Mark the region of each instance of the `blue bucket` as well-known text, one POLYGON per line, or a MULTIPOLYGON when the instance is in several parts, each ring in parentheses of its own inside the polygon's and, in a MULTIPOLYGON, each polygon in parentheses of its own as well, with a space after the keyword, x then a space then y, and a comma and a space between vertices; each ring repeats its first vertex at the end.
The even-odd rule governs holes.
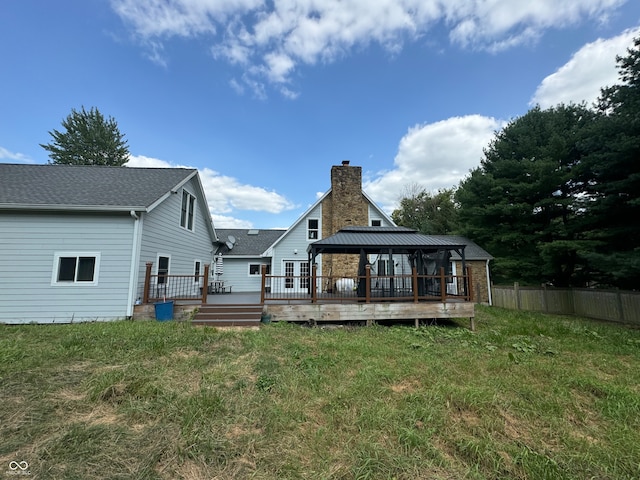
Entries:
POLYGON ((155 316, 157 321, 164 321, 173 320, 173 313, 174 301, 166 301, 164 302, 155 303, 155 316))

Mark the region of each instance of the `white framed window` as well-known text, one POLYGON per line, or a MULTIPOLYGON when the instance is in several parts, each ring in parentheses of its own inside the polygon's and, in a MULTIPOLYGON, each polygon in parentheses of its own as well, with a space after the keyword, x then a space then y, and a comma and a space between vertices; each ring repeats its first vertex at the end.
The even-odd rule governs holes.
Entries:
POLYGON ((169 274, 170 260, 170 256, 158 254, 156 265, 157 283, 158 285, 162 285, 167 283, 167 275, 169 274))
POLYGON ((183 189, 182 194, 181 212, 180 221, 180 226, 190 231, 194 231, 195 225, 195 208, 196 200, 195 196, 188 192, 187 190, 183 189))
POLYGON ((202 264, 200 260, 195 260, 194 263, 194 283, 195 283, 199 284, 201 280, 200 277, 202 274, 202 264))
POLYGON ((249 273, 248 271, 249 276, 255 276, 260 275, 261 271, 260 266, 261 268, 261 265, 257 263, 250 263, 249 266, 249 273))
POLYGON ((248 271, 249 276, 260 276, 262 273, 262 267, 264 266, 266 270, 266 274, 269 275, 270 273, 270 264, 252 263, 250 263, 249 266, 249 273, 248 271))
POLYGON ((98 284, 98 277, 100 262, 100 253, 96 252, 55 252, 54 257, 53 268, 51 284, 56 286, 81 285, 85 285, 89 286, 98 284))
POLYGON ((379 219, 372 219, 371 222, 371 226, 375 227, 379 227, 382 226, 382 221, 379 219))
POLYGON ((319 220, 310 218, 307 222, 307 239, 311 240, 315 240, 319 239, 319 220))

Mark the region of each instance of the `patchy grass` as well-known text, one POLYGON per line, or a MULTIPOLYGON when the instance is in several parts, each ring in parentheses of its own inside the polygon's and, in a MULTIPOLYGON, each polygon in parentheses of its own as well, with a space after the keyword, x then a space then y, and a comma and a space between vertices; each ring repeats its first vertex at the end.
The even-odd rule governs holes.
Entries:
POLYGON ((265 326, 257 331, 225 331, 170 322, 125 322, 46 326, 0 326, 0 478, 11 477, 10 462, 28 462, 31 478, 188 479, 574 479, 578 478, 629 479, 640 477, 640 330, 572 318, 478 308, 476 334, 456 323, 435 327, 392 327, 312 329, 283 324, 265 326))

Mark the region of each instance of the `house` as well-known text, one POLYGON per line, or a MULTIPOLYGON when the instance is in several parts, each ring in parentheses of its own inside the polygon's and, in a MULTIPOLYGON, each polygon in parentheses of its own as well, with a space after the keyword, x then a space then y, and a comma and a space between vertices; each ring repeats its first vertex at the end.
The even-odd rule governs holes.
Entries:
POLYGON ((119 319, 132 316, 134 304, 142 295, 146 265, 151 261, 157 295, 167 286, 165 275, 189 275, 187 287, 197 294, 202 286, 204 265, 210 263, 217 238, 197 170, 87 166, 0 164, 0 323, 60 323, 119 319))
MULTIPOLYGON (((341 165, 331 167, 331 188, 323 195, 281 236, 264 252, 264 256, 271 259, 271 270, 273 275, 284 275, 303 276, 309 274, 309 264, 307 250, 310 244, 318 240, 331 236, 344 227, 353 226, 376 226, 381 227, 396 226, 392 220, 362 189, 362 166, 351 166, 349 161, 343 161, 341 165)), ((332 255, 324 255, 318 265, 318 275, 351 276, 358 262, 357 256, 350 256, 336 261, 332 255)))
MULTIPOLYGON (((221 241, 217 254, 222 254, 224 261, 223 279, 228 283, 232 283, 234 292, 251 292, 260 290, 258 264, 267 264, 267 272, 276 277, 281 277, 282 289, 289 289, 291 293, 302 292, 307 288, 306 281, 295 282, 287 281, 285 277, 302 277, 310 275, 310 264, 307 252, 315 242, 333 236, 343 228, 358 227, 375 227, 383 229, 396 226, 392 220, 362 189, 362 168, 344 160, 341 165, 334 165, 331 169, 331 188, 323 195, 285 231, 256 230, 250 235, 248 230, 219 230, 221 241), (238 239, 239 246, 231 249, 227 247, 229 235, 238 239), (276 239, 267 246, 270 237, 276 239)), ((476 302, 490 303, 489 254, 470 240, 459 236, 434 235, 432 240, 466 246, 466 265, 471 268, 476 302)), ((317 275, 336 278, 351 277, 358 275, 359 255, 318 255, 317 275)), ((368 256, 372 275, 381 277, 375 280, 378 284, 384 284, 392 273, 407 274, 412 270, 406 258, 400 257, 392 262, 387 251, 381 247, 379 251, 368 256)), ((447 272, 454 276, 462 274, 462 257, 453 249, 447 272)), ((449 289, 456 290, 458 285, 449 285, 449 289)))
POLYGON ((285 229, 216 229, 219 240, 216 252, 217 259, 222 259, 222 266, 219 270, 212 268, 212 275, 215 280, 223 281, 228 290, 235 292, 259 292, 261 288, 261 278, 263 265, 267 274, 271 273, 271 258, 262 254, 285 233, 285 229))

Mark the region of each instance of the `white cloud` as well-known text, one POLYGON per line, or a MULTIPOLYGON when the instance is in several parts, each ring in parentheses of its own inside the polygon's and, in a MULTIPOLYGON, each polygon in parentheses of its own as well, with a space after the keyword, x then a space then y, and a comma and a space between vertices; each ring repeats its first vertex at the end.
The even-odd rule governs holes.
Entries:
POLYGON ((560 104, 577 103, 586 102, 591 105, 598 98, 601 88, 619 83, 616 61, 616 55, 625 55, 627 48, 632 46, 633 38, 640 34, 640 27, 634 29, 630 29, 615 37, 608 39, 599 39, 584 46, 574 54, 569 61, 552 74, 546 77, 538 87, 529 105, 539 104, 543 109, 560 104))
POLYGON ((379 173, 364 181, 363 188, 385 211, 390 212, 395 208, 407 187, 416 184, 430 192, 440 189, 454 187, 468 174, 469 170, 478 166, 483 155, 483 149, 487 146, 497 130, 506 124, 493 118, 476 115, 450 118, 436 123, 417 125, 411 128, 401 140, 392 170, 379 173))
MULTIPOLYGON (((236 228, 250 227, 249 223, 235 218, 229 215, 240 210, 263 212, 276 214, 292 209, 296 206, 278 193, 264 188, 240 183, 236 178, 223 175, 209 168, 199 169, 199 174, 207 199, 210 212, 217 227, 235 228, 234 225, 241 225, 236 228)), ((182 165, 176 165, 163 160, 142 156, 131 156, 126 166, 133 167, 156 168, 170 168, 175 167, 194 168, 182 165)))
POLYGON ((229 216, 214 214, 212 217, 215 228, 228 228, 249 229, 253 228, 253 224, 249 221, 239 219, 229 216))
POLYGON ((21 153, 15 153, 8 150, 0 146, 0 160, 5 160, 3 159, 15 161, 22 163, 35 163, 28 156, 21 153))
MULTIPOLYGON (((464 48, 499 51, 527 42, 535 41, 549 28, 561 28, 590 19, 605 23, 609 14, 627 0, 538 0, 529 2, 508 0, 375 0, 207 0, 110 0, 113 8, 144 43, 153 46, 152 58, 158 63, 164 63, 159 56, 162 50, 156 43, 173 36, 189 37, 206 36, 211 39, 213 56, 244 67, 244 82, 261 90, 264 82, 282 86, 289 84, 294 73, 301 64, 313 65, 319 62, 331 62, 348 54, 352 48, 366 46, 375 41, 394 54, 400 50, 404 42, 425 36, 434 25, 442 25, 448 29, 451 43, 464 48)), ((291 97, 291 88, 279 89, 286 96, 291 97)))

